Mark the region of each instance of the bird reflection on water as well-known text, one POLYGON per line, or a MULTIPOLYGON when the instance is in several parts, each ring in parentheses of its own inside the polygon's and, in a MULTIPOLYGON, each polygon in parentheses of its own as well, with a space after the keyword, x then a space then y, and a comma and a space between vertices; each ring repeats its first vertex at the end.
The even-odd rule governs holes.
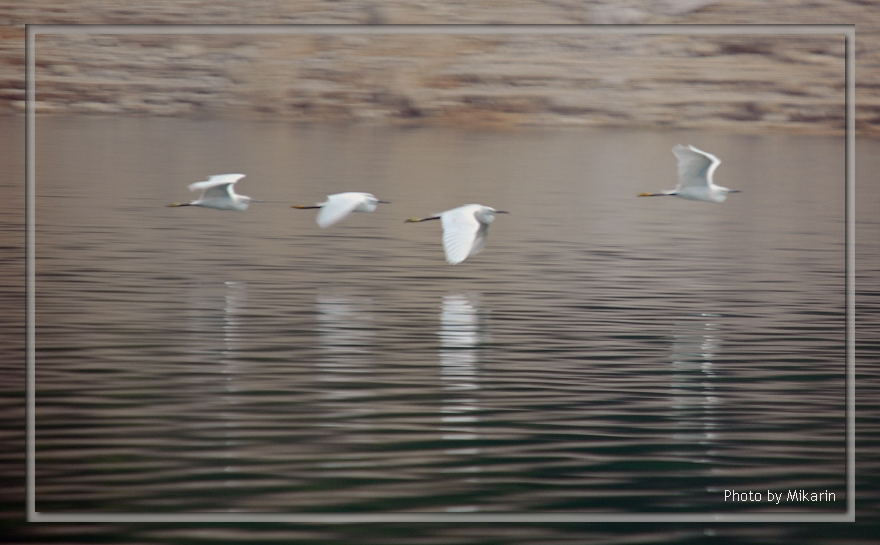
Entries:
MULTIPOLYGON (((349 295, 321 292, 316 297, 315 303, 316 315, 316 332, 321 353, 316 360, 317 371, 317 380, 329 382, 347 382, 349 374, 369 372, 373 363, 373 338, 376 332, 372 325, 371 302, 369 298, 360 298, 349 295)), ((349 397, 358 393, 348 389, 330 389, 327 394, 339 398, 349 397)))
POLYGON ((672 338, 671 353, 670 395, 669 399, 674 417, 685 431, 678 431, 672 434, 674 440, 680 442, 691 442, 703 445, 711 444, 717 437, 718 420, 717 409, 719 398, 715 393, 717 374, 714 366, 721 351, 720 314, 710 313, 702 313, 677 322, 672 338))
MULTIPOLYGON (((479 426, 479 400, 477 395, 480 389, 480 345, 489 338, 484 322, 479 313, 479 300, 476 295, 464 293, 448 293, 443 296, 440 315, 440 327, 437 333, 440 341, 439 353, 440 369, 444 397, 439 429, 445 441, 462 441, 462 447, 448 448, 444 451, 447 455, 454 456, 461 461, 445 470, 450 473, 464 474, 463 483, 480 483, 479 474, 482 468, 471 461, 481 455, 482 449, 466 446, 468 442, 480 439, 479 426)), ((449 506, 446 511, 476 511, 477 506, 449 506)))

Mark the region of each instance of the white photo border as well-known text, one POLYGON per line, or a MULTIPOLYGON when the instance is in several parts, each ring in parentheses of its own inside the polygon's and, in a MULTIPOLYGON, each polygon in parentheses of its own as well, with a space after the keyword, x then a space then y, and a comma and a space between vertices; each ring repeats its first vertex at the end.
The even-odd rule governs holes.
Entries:
POLYGON ((828 24, 788 25, 760 24, 634 25, 538 25, 526 24, 492 25, 465 24, 449 25, 280 25, 236 24, 177 25, 27 24, 26 29, 26 279, 27 284, 26 365, 26 509, 28 522, 245 523, 509 523, 513 522, 568 523, 603 522, 855 522, 855 288, 855 217, 855 25, 828 24), (37 34, 215 34, 292 34, 307 35, 340 34, 389 35, 414 34, 496 34, 604 35, 615 34, 646 35, 837 35, 845 38, 845 102, 846 106, 845 181, 846 432, 846 511, 842 513, 648 513, 586 513, 534 512, 488 513, 246 513, 224 512, 158 513, 52 513, 36 511, 35 416, 35 44, 37 34))

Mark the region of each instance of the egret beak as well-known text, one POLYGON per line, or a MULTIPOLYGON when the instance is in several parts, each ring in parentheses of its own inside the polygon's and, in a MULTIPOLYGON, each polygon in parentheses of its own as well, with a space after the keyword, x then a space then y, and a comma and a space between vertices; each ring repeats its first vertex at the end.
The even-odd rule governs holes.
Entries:
POLYGON ((657 196, 657 194, 653 193, 644 192, 637 195, 640 197, 644 197, 657 196))
POLYGON ((191 203, 187 203, 173 202, 175 203, 170 203, 165 206, 170 207, 176 207, 187 206, 191 206, 191 203))
POLYGON ((742 190, 734 189, 730 189, 726 192, 731 193, 737 193, 742 192, 742 190))
POLYGON ((379 203, 386 204, 391 204, 391 201, 380 200, 376 201, 379 203))
POLYGON ((510 212, 503 210, 496 210, 495 213, 498 214, 509 214, 510 212))
POLYGON ((300 209, 311 209, 322 208, 319 206, 297 205, 296 205, 292 205, 291 208, 300 209))
POLYGON ((418 222, 422 222, 432 220, 436 220, 440 219, 440 216, 433 216, 429 217, 421 218, 416 217, 412 217, 405 220, 405 223, 418 222))

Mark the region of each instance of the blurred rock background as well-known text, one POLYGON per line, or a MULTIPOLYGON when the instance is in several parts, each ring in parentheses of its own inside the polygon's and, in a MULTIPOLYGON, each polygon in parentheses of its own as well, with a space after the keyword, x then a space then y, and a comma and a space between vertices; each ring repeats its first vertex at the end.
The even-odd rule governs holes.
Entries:
MULTIPOLYGON (((37 42, 37 102, 38 112, 191 116, 261 116, 302 121, 367 121, 411 124, 574 125, 703 128, 752 131, 769 130, 840 133, 845 125, 844 44, 843 36, 691 35, 657 36, 617 34, 573 35, 258 35, 39 35, 37 42)), ((152 0, 136 3, 116 1, 0 0, 0 113, 10 114, 24 110, 24 23, 179 24, 411 24, 434 23, 477 24, 524 23, 571 24, 743 23, 856 24, 857 127, 862 134, 880 134, 880 13, 874 0, 785 0, 769 3, 740 0, 664 0, 653 2, 582 0, 409 2, 402 4, 364 0, 248 0, 152 0)))

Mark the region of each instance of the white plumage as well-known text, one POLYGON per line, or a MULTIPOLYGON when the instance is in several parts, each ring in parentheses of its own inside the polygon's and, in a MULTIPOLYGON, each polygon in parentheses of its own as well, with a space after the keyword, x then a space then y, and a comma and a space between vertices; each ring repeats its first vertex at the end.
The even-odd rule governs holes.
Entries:
POLYGON ((246 175, 244 174, 221 174, 210 176, 208 180, 193 183, 188 186, 189 191, 202 191, 200 197, 193 201, 185 203, 172 203, 167 206, 197 206, 222 210, 232 210, 243 211, 248 208, 251 198, 243 195, 239 195, 234 192, 233 185, 246 175))
POLYGON ((494 220, 496 214, 508 212, 477 204, 468 204, 425 218, 409 218, 406 222, 417 222, 440 219, 443 229, 443 246, 447 262, 454 265, 460 263, 481 251, 485 245, 488 227, 494 220))
POLYGON ((691 200, 720 203, 726 200, 729 193, 738 192, 738 191, 714 184, 713 175, 721 162, 715 155, 701 150, 691 145, 685 146, 679 144, 673 147, 672 151, 678 162, 678 184, 675 189, 665 191, 658 193, 643 193, 638 196, 675 196, 691 200))
POLYGON ((341 193, 328 195, 326 200, 313 206, 294 205, 293 208, 306 209, 321 208, 315 220, 321 228, 326 228, 340 221, 353 212, 371 212, 375 211, 379 203, 385 203, 389 202, 377 199, 373 194, 361 192, 345 192, 341 193))

